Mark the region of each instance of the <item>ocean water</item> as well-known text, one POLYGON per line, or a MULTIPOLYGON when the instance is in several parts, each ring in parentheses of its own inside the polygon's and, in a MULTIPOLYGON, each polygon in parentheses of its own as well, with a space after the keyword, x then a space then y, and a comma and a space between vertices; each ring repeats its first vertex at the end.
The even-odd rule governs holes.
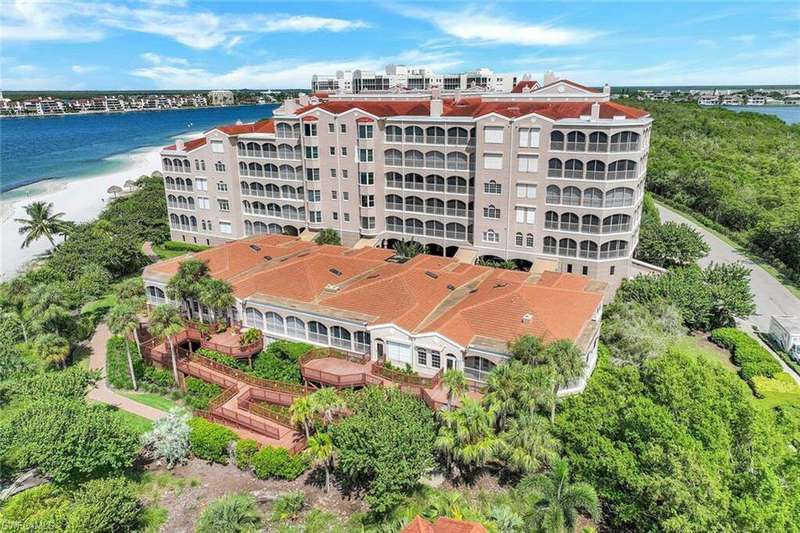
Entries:
POLYGON ((800 106, 723 106, 724 108, 739 112, 752 112, 772 115, 776 116, 788 124, 800 123, 800 106))
POLYGON ((240 121, 247 122, 271 116, 276 105, 259 105, 160 111, 74 115, 43 117, 5 118, 0 120, 0 192, 5 193, 21 186, 45 180, 67 179, 106 173, 121 169, 128 163, 127 154, 138 148, 171 144, 174 137, 209 129, 217 125, 240 121))

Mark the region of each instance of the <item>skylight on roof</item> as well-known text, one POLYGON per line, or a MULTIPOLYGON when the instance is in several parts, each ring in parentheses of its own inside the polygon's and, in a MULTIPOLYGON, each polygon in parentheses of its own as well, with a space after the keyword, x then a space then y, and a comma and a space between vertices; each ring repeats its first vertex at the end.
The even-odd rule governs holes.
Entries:
POLYGON ((329 271, 330 272, 336 276, 338 276, 337 277, 342 275, 342 272, 339 270, 335 268, 330 268, 329 271))
POLYGON ((436 279, 440 276, 438 274, 430 271, 426 271, 425 274, 429 277, 435 279, 436 279))
POLYGON ((257 252, 261 250, 261 247, 257 245, 253 244, 250 244, 249 247, 252 251, 257 252))

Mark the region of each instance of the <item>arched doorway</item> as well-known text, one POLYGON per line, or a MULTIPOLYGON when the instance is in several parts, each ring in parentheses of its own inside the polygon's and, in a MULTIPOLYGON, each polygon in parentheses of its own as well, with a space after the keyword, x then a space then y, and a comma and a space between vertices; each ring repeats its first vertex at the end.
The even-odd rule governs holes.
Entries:
POLYGON ((444 248, 438 244, 427 244, 427 252, 429 255, 440 256, 444 256, 445 252, 444 248))
POLYGON ((447 354, 446 356, 445 363, 445 368, 446 370, 455 369, 457 368, 457 359, 455 355, 451 354, 447 354))
POLYGON ((528 272, 533 267, 533 262, 528 260, 522 259, 515 259, 511 260, 517 265, 517 270, 528 272))
POLYGON ((459 247, 457 246, 449 246, 445 248, 445 256, 450 258, 455 256, 459 249, 459 247))
POLYGON ((298 236, 299 232, 297 228, 291 225, 286 225, 284 226, 283 227, 283 232, 285 235, 294 236, 298 236))

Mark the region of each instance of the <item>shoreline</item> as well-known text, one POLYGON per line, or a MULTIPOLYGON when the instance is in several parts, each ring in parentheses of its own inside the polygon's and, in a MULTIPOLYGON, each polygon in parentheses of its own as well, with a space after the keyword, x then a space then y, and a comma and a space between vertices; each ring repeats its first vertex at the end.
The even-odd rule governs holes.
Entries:
POLYGON ((256 106, 278 105, 280 102, 268 102, 263 104, 255 103, 193 107, 183 107, 165 108, 143 109, 107 110, 87 111, 83 111, 68 113, 64 112, 58 113, 34 114, 0 114, 0 119, 11 118, 23 119, 26 118, 38 118, 55 117, 76 116, 106 114, 119 114, 143 112, 158 112, 181 111, 200 110, 256 106))
POLYGON ((136 149, 126 153, 104 158, 109 163, 124 161, 121 167, 96 171, 87 175, 66 177, 41 181, 15 188, 13 196, 4 191, 0 200, 0 281, 4 281, 12 277, 27 264, 50 249, 50 243, 45 239, 34 242, 26 249, 19 248, 24 238, 18 232, 18 224, 13 219, 25 217, 24 207, 35 201, 52 202, 54 212, 65 212, 64 219, 80 223, 94 219, 103 209, 111 197, 106 190, 112 185, 123 186, 125 181, 136 179, 142 175, 149 175, 160 168, 160 146, 150 146, 136 149))

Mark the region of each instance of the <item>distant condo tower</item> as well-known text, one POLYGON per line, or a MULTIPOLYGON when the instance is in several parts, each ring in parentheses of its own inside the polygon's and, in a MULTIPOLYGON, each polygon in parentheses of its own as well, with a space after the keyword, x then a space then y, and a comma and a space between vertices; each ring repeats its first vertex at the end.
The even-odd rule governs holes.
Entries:
MULTIPOLYGON (((345 245, 391 247, 400 240, 413 240, 427 246, 430 253, 457 257, 463 261, 513 261, 522 269, 563 271, 590 276, 615 286, 631 272, 632 253, 638 241, 652 118, 644 111, 610 101, 610 87, 594 89, 547 74, 543 83, 524 78, 508 89, 497 90, 506 83, 487 71, 483 90, 472 90, 444 76, 434 87, 419 79, 418 72, 389 66, 389 76, 402 76, 413 91, 379 92, 365 89, 364 76, 343 77, 344 85, 334 91, 286 100, 270 120, 215 127, 199 138, 165 148, 161 151, 172 238, 192 243, 217 244, 260 233, 311 234, 327 227, 338 231, 345 245)), ((322 90, 322 79, 317 75, 314 88, 322 90)))

